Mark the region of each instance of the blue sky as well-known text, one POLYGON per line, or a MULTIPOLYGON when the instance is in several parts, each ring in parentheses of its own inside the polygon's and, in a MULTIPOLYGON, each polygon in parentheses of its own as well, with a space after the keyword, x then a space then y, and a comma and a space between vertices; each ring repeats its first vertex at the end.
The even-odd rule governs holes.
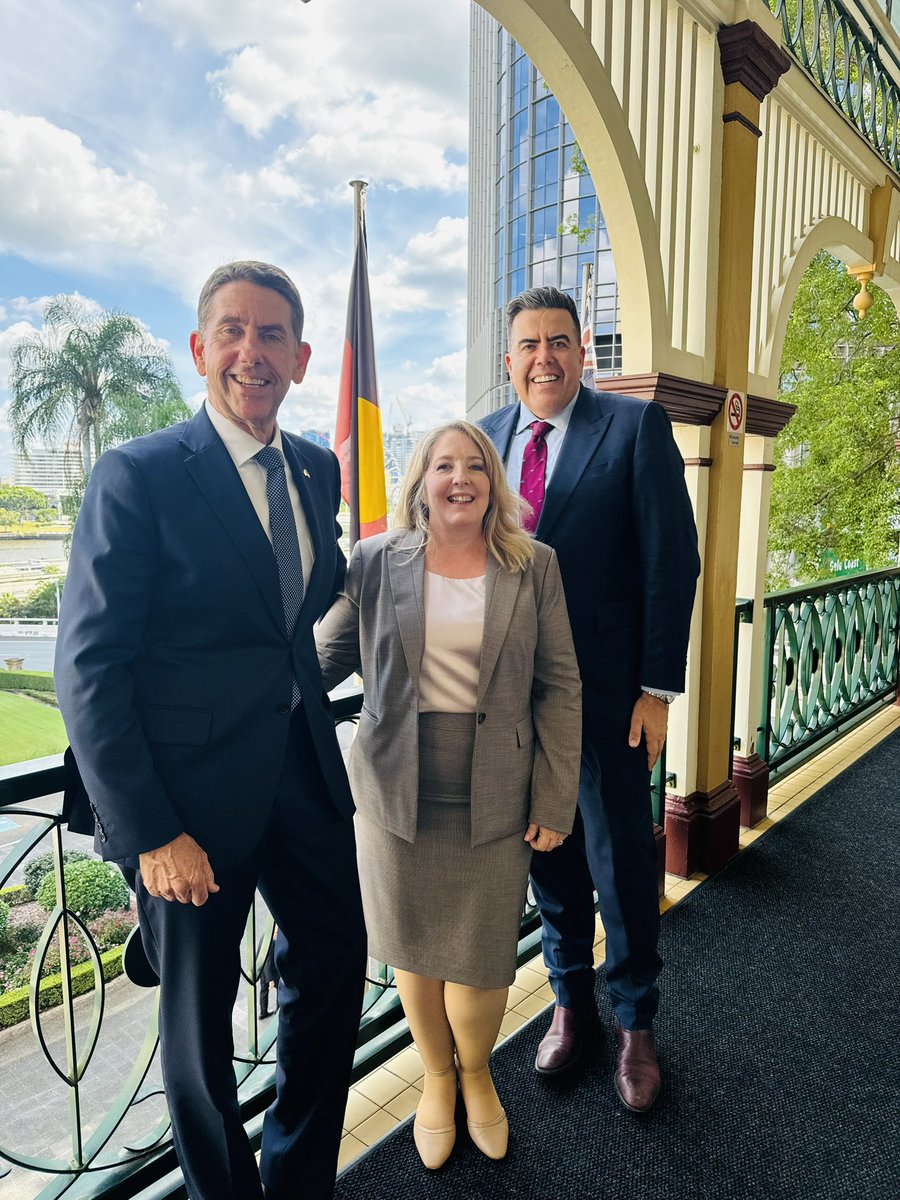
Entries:
POLYGON ((169 350, 190 403, 203 395, 187 349, 198 288, 214 266, 234 258, 262 258, 285 267, 301 288, 313 354, 307 379, 285 398, 281 422, 288 428, 333 428, 353 240, 351 178, 367 178, 369 251, 380 397, 386 425, 403 421, 402 408, 419 428, 464 411, 468 26, 471 0, 310 0, 43 0, 17 0, 3 5, 4 67, 0 77, 0 478, 10 474, 8 351, 13 340, 40 326, 43 300, 63 292, 131 312, 169 350))

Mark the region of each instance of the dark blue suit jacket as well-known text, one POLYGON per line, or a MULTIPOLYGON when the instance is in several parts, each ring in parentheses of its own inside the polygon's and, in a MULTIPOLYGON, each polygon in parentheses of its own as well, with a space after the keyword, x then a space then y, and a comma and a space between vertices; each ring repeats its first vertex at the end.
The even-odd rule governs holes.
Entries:
MULTIPOLYGON (((535 537, 553 546, 558 555, 582 679, 586 737, 621 736, 629 727, 631 711, 643 685, 675 693, 684 690, 686 656, 695 587, 700 568, 695 522, 684 479, 684 466, 665 410, 656 403, 581 387, 546 495, 535 537)), ((489 415, 480 422, 505 460, 515 430, 519 408, 518 402, 489 415)))
POLYGON ((343 579, 344 559, 338 545, 339 467, 331 452, 284 433, 284 451, 300 495, 314 546, 315 562, 293 639, 286 636, 275 556, 232 460, 203 408, 192 420, 138 439, 102 455, 95 466, 76 525, 60 615, 55 674, 60 707, 91 804, 103 857, 127 862, 187 831, 208 853, 214 870, 234 865, 250 854, 263 834, 280 775, 288 733, 293 673, 299 682, 316 754, 333 803, 349 817, 353 806, 312 639, 312 625, 327 610, 343 579))

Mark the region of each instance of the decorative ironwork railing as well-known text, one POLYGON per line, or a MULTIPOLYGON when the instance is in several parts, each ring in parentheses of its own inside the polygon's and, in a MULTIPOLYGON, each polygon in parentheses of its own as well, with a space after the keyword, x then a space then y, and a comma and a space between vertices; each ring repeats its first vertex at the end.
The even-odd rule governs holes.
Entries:
MULTIPOLYGON (((94 1175, 91 1194, 113 1200, 138 1195, 176 1167, 157 1058, 157 989, 118 988, 110 992, 108 963, 89 927, 71 911, 64 872, 64 850, 91 842, 65 831, 59 794, 64 788, 64 770, 58 757, 0 770, 0 891, 19 876, 36 851, 51 848, 57 902, 43 923, 25 1000, 32 1025, 30 1038, 23 1024, 15 1034, 0 1012, 0 1058, 5 1086, 0 1092, 0 1181, 9 1174, 15 1197, 58 1200, 85 1177, 94 1175), (50 954, 59 956, 53 980, 40 979, 50 954), (48 983, 56 990, 54 1008, 46 1007, 48 983), (13 1061, 8 1064, 5 1046, 15 1043, 13 1061), (28 1176, 27 1190, 15 1189, 28 1176)), ((257 1011, 257 986, 273 933, 272 920, 259 899, 248 920, 242 952, 242 980, 234 1020, 236 1073, 242 1110, 251 1139, 259 1141, 262 1115, 273 1094, 276 1021, 262 1026, 257 1011)), ((411 1042, 389 966, 371 962, 352 1077, 356 1082, 411 1042)), ((535 954, 540 935, 540 917, 529 893, 520 931, 519 963, 535 954)), ((332 700, 337 725, 357 722, 362 696, 358 692, 332 700)), ((0 1010, 3 1006, 3 978, 0 974, 0 1010)))
MULTIPOLYGON (((102 954, 91 928, 72 911, 64 869, 66 850, 91 843, 64 831, 59 794, 64 788, 64 770, 58 757, 0 770, 0 892, 18 879, 36 852, 49 849, 56 896, 31 955, 30 980, 24 988, 9 991, 0 973, 0 1038, 4 1083, 0 1099, 0 1179, 9 1174, 8 1187, 28 1176, 28 1190, 14 1193, 47 1200, 63 1196, 86 1174, 98 1176, 91 1194, 120 1197, 135 1194, 175 1166, 157 1061, 157 990, 118 989, 111 1007, 109 981, 121 972, 119 953, 102 954), (26 1010, 31 1024, 31 1038, 17 1020, 26 1010), (16 1047, 8 1063, 6 1046, 16 1047)), ((256 992, 273 933, 273 921, 260 902, 249 916, 243 944, 241 993, 235 1012, 235 1066, 242 1109, 249 1124, 266 1107, 274 1082, 275 1021, 264 1027, 257 1014, 256 992)), ((354 1077, 362 1076, 409 1040, 387 967, 378 967, 364 1003, 354 1077)), ((361 692, 332 701, 337 725, 358 720, 361 692)), ((5 892, 6 900, 16 899, 16 891, 5 892)), ((0 921, 0 942, 8 931, 0 921)))
POLYGON ((900 568, 828 580, 820 584, 765 595, 766 649, 763 701, 757 750, 773 771, 780 770, 826 736, 832 735, 869 709, 897 693, 900 652, 900 568))
POLYGON ((866 32, 857 17, 839 0, 766 0, 768 7, 781 22, 785 44, 802 66, 884 160, 895 170, 900 169, 900 61, 872 22, 866 32))

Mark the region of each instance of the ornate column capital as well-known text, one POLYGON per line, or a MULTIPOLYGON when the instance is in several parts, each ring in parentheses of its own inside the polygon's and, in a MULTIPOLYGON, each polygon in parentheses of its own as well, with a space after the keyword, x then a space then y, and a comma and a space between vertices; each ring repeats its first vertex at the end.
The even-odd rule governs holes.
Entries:
POLYGON ((746 19, 740 23, 722 28, 717 35, 720 52, 720 60, 725 84, 740 83, 761 103, 772 90, 791 64, 791 58, 757 23, 746 19))

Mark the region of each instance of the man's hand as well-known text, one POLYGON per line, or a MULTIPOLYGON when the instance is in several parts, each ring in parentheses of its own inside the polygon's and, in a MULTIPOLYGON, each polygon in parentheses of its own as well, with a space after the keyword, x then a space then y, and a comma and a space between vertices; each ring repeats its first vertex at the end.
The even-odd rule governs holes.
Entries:
POLYGON ((182 904, 192 903, 198 907, 206 903, 209 894, 219 891, 207 855, 190 835, 183 833, 172 841, 156 849, 140 855, 140 871, 145 886, 151 895, 168 900, 177 900, 182 904))
POLYGON ((668 707, 661 699, 643 691, 633 707, 628 743, 631 748, 639 747, 642 731, 646 741, 648 760, 648 770, 652 770, 658 759, 666 738, 668 718, 668 707))

